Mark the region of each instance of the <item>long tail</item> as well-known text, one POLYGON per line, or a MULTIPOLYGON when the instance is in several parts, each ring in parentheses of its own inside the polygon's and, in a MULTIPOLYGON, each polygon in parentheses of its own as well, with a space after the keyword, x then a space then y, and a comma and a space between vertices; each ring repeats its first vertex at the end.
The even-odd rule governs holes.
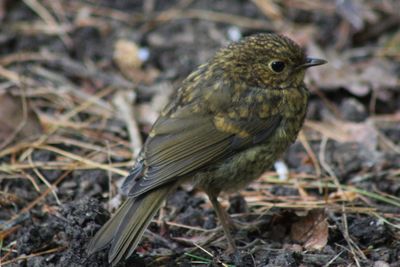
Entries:
POLYGON ((149 192, 135 198, 128 198, 117 211, 115 215, 99 230, 90 242, 87 250, 89 254, 96 252, 105 248, 108 244, 112 243, 108 257, 109 263, 116 264, 123 258, 129 257, 133 252, 141 239, 142 235, 157 211, 158 211, 162 203, 172 189, 173 186, 168 186, 168 185, 149 192))

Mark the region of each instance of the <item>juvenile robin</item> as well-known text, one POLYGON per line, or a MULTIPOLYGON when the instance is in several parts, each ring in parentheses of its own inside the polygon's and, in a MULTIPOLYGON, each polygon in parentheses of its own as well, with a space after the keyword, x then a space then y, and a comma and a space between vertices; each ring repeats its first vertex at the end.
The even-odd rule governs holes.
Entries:
POLYGON ((243 39, 220 50, 206 63, 200 66, 184 80, 176 95, 163 111, 153 127, 132 170, 122 185, 122 190, 128 197, 111 219, 99 230, 88 246, 88 250, 90 254, 100 250, 111 244, 109 252, 109 262, 115 264, 132 254, 140 241, 145 230, 167 196, 183 183, 190 182, 206 192, 223 227, 230 252, 236 248, 235 241, 230 232, 231 222, 229 215, 218 202, 217 198, 221 191, 236 192, 258 177, 277 159, 296 138, 305 118, 309 93, 303 81, 306 69, 313 66, 324 64, 325 60, 306 57, 305 52, 294 42, 285 36, 274 34, 257 34, 243 39))

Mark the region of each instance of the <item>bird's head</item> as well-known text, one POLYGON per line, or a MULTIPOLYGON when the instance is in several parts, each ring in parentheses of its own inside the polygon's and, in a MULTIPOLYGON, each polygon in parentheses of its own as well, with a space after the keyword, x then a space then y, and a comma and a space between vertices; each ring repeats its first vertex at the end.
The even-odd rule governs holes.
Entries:
POLYGON ((305 71, 308 67, 320 65, 326 63, 325 59, 307 58, 302 48, 290 39, 284 36, 276 34, 257 34, 245 38, 236 43, 233 43, 218 52, 213 60, 214 66, 220 66, 223 70, 224 78, 243 82, 250 86, 264 87, 270 89, 286 89, 296 87, 303 82, 305 71))

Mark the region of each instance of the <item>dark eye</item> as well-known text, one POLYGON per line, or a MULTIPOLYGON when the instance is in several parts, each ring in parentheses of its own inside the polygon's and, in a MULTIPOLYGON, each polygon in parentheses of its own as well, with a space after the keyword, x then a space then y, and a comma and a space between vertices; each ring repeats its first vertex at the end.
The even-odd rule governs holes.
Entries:
POLYGON ((285 63, 282 61, 272 61, 270 64, 270 66, 271 70, 275 72, 275 73, 279 73, 283 71, 285 67, 285 63))

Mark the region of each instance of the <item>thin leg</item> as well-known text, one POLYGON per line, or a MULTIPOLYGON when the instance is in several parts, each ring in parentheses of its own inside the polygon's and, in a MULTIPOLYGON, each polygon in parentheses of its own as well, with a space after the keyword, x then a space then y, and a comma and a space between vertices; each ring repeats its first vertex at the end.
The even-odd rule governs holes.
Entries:
POLYGON ((225 236, 228 242, 228 248, 227 253, 233 253, 236 249, 236 245, 234 240, 230 232, 233 226, 232 221, 229 215, 226 210, 222 207, 218 201, 216 196, 212 194, 208 194, 209 198, 220 221, 224 231, 225 236))

